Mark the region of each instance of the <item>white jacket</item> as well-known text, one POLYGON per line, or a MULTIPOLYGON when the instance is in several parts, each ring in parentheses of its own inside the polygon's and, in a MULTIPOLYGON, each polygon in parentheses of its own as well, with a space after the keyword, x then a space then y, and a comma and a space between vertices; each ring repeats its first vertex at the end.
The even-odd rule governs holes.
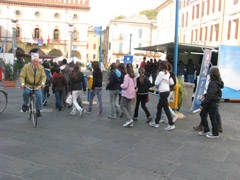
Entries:
POLYGON ((173 79, 171 78, 170 77, 170 73, 167 71, 166 75, 164 71, 160 71, 157 76, 155 82, 155 86, 159 86, 158 88, 160 93, 165 92, 169 92, 170 90, 170 85, 173 85, 174 83, 173 79))

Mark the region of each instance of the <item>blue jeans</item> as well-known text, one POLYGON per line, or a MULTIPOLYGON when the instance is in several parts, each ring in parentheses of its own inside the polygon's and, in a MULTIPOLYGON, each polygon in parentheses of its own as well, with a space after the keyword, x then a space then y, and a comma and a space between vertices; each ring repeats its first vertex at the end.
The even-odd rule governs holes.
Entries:
POLYGON ((61 108, 62 106, 62 92, 64 91, 60 90, 56 90, 55 92, 56 104, 56 108, 61 108))
POLYGON ((42 103, 43 101, 43 104, 46 99, 47 92, 49 91, 49 86, 45 86, 44 90, 43 88, 42 91, 42 103))
POLYGON ((90 113, 92 110, 92 106, 93 100, 95 95, 97 95, 99 106, 99 114, 102 114, 103 113, 102 98, 102 87, 95 87, 93 91, 93 93, 91 93, 90 98, 88 110, 90 113))
POLYGON ((194 74, 187 74, 187 81, 191 83, 194 83, 194 74))
MULTIPOLYGON (((37 110, 42 110, 42 91, 40 90, 35 90, 35 95, 37 103, 37 110)), ((25 87, 24 89, 23 96, 23 104, 27 106, 28 106, 29 103, 30 89, 29 89, 25 87)))

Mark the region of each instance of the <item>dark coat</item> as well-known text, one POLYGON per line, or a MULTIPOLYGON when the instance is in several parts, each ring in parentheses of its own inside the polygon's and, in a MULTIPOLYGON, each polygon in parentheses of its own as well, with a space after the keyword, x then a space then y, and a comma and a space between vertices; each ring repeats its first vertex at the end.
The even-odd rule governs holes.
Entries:
POLYGON ((70 79, 69 84, 69 88, 71 89, 69 89, 71 92, 75 90, 82 90, 82 87, 85 92, 86 90, 86 86, 83 73, 79 71, 77 71, 77 77, 75 81, 73 77, 74 73, 74 70, 73 72, 70 79))
POLYGON ((64 88, 65 85, 66 87, 67 83, 65 77, 64 78, 63 74, 59 73, 55 75, 53 79, 53 85, 56 91, 57 90, 63 90, 64 88))
POLYGON ((152 85, 149 79, 145 76, 144 78, 144 82, 142 85, 140 82, 140 77, 137 78, 137 87, 138 89, 137 94, 148 94, 149 89, 152 85))
POLYGON ((223 82, 214 81, 210 81, 209 86, 208 84, 207 94, 206 92, 205 97, 201 104, 201 106, 205 106, 209 104, 212 101, 219 101, 221 99, 222 93, 221 89, 222 89, 224 85, 223 86, 223 82))
POLYGON ((111 71, 110 74, 109 78, 109 82, 106 87, 106 90, 120 90, 120 86, 121 82, 119 81, 122 80, 118 77, 117 76, 115 72, 113 71, 111 71))
POLYGON ((100 69, 97 69, 93 71, 93 80, 92 89, 93 91, 95 87, 102 87, 102 73, 100 69))

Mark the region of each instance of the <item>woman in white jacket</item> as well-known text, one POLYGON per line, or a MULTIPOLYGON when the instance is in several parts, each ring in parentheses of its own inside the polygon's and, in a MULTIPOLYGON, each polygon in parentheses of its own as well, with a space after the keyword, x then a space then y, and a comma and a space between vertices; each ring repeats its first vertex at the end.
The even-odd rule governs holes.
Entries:
POLYGON ((175 126, 173 120, 172 122, 172 117, 170 112, 169 109, 168 102, 168 98, 170 90, 170 85, 173 85, 174 83, 172 78, 170 78, 170 74, 168 71, 168 65, 166 61, 163 61, 160 63, 159 72, 155 81, 155 86, 158 86, 159 91, 160 95, 160 99, 157 108, 157 112, 155 122, 150 122, 149 125, 153 127, 159 127, 159 122, 161 117, 162 109, 163 108, 167 115, 169 125, 165 128, 164 129, 168 131, 171 130, 175 129, 175 126))

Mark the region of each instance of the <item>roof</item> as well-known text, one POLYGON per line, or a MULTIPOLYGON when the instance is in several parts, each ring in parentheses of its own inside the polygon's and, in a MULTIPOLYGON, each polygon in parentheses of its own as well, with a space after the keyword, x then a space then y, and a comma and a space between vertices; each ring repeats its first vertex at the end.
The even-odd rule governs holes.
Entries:
POLYGON ((142 23, 151 24, 152 22, 152 21, 148 19, 145 15, 133 15, 133 16, 122 18, 124 19, 113 20, 110 22, 118 22, 133 23, 142 23))
MULTIPOLYGON (((218 50, 218 47, 216 46, 209 46, 190 44, 178 43, 178 49, 179 53, 182 52, 192 53, 194 52, 198 53, 202 53, 204 48, 205 49, 218 50)), ((174 52, 174 48, 175 44, 174 42, 170 42, 170 43, 161 44, 152 46, 137 48, 134 49, 138 50, 150 51, 159 52, 174 52)))

